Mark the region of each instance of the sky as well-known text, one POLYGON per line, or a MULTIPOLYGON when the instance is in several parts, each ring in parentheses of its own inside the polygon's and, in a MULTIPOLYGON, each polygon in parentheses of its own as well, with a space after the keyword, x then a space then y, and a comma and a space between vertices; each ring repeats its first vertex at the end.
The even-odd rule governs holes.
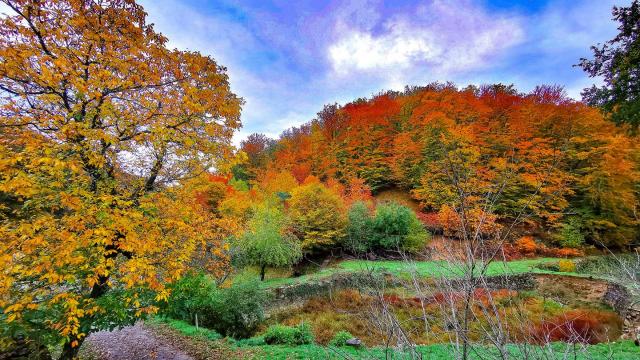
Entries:
POLYGON ((591 57, 590 46, 607 41, 616 35, 616 23, 611 20, 611 8, 615 5, 627 6, 630 1, 591 0, 364 0, 342 1, 300 0, 266 0, 244 1, 222 0, 142 0, 150 22, 169 39, 169 46, 210 55, 228 70, 232 90, 245 99, 242 115, 243 129, 233 138, 236 144, 251 133, 260 132, 275 138, 284 130, 312 120, 325 104, 342 104, 386 90, 401 90, 407 85, 423 85, 436 81, 451 81, 458 85, 497 83, 513 84, 525 93, 540 84, 563 85, 570 97, 579 99, 581 90, 593 83, 580 68, 573 67, 581 57, 591 57))

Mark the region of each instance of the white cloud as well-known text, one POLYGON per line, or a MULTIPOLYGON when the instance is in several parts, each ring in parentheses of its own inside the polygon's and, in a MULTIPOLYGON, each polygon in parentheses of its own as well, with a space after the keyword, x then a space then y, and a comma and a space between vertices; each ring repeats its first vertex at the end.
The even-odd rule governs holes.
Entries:
POLYGON ((435 73, 448 73, 461 72, 482 68, 507 49, 519 43, 525 36, 518 17, 512 16, 489 14, 481 7, 469 1, 460 1, 456 3, 436 0, 426 5, 420 6, 411 13, 407 12, 398 14, 383 22, 377 32, 372 26, 362 29, 341 21, 336 22, 337 39, 327 47, 327 55, 334 72, 339 75, 346 75, 356 72, 373 72, 389 79, 397 77, 393 70, 415 69, 435 73))
POLYGON ((353 31, 328 49, 330 58, 335 71, 339 73, 345 73, 352 69, 361 70, 368 70, 396 66, 405 68, 419 61, 433 59, 442 54, 443 50, 432 37, 430 33, 415 35, 408 34, 399 28, 401 26, 393 26, 389 32, 383 36, 375 37, 369 32, 353 31))

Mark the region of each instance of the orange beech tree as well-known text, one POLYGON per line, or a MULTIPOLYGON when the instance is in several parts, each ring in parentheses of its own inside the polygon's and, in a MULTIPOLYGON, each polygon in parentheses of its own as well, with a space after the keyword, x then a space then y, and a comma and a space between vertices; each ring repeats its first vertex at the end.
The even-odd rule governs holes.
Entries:
POLYGON ((62 358, 72 358, 86 335, 94 330, 116 326, 154 310, 153 303, 168 296, 163 284, 182 275, 199 246, 207 242, 214 262, 224 258, 220 245, 209 243, 219 238, 219 229, 225 225, 194 198, 189 179, 213 167, 221 167, 232 154, 231 136, 240 126, 239 116, 242 100, 230 91, 226 70, 209 57, 193 52, 167 49, 166 39, 145 22, 146 12, 132 0, 87 1, 33 0, 2 0, 12 11, 0 20, 0 248, 0 308, 5 336, 21 330, 31 337, 64 343, 62 358))

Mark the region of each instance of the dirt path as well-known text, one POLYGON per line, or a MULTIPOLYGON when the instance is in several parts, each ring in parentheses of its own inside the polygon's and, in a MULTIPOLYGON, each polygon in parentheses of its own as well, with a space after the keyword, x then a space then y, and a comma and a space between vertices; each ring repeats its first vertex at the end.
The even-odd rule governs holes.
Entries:
POLYGON ((152 360, 193 360, 193 358, 172 345, 165 342, 159 339, 148 329, 140 323, 119 330, 98 332, 90 335, 85 342, 87 358, 99 360, 127 360, 131 359, 152 360))

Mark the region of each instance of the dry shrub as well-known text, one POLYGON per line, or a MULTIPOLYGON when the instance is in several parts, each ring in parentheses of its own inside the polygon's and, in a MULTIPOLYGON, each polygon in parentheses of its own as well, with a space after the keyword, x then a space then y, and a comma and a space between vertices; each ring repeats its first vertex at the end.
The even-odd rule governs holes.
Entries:
POLYGON ((584 252, 578 249, 570 248, 547 248, 545 254, 543 255, 554 257, 561 257, 565 258, 580 257, 584 255, 584 252))
POLYGON ((507 244, 503 245, 502 252, 507 261, 516 260, 524 258, 532 258, 538 256, 542 256, 568 258, 579 257, 584 255, 584 252, 578 249, 570 248, 549 248, 544 244, 536 242, 532 236, 522 236, 512 244, 507 244))
POLYGON ((420 221, 427 229, 433 233, 443 233, 443 225, 440 220, 438 212, 432 212, 426 213, 418 211, 420 212, 416 212, 416 216, 420 221))
POLYGON ((534 339, 542 344, 548 341, 576 342, 594 344, 611 340, 619 337, 622 325, 622 321, 615 313, 595 310, 583 310, 579 309, 566 312, 556 316, 548 320, 543 321, 536 326, 534 330, 534 339))

